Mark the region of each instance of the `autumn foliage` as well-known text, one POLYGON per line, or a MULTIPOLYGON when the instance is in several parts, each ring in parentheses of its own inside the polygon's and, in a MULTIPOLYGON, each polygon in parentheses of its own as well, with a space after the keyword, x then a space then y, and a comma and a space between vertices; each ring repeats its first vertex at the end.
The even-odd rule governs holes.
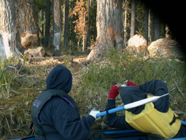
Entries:
POLYGON ((86 27, 85 29, 86 25, 86 20, 85 20, 88 15, 88 12, 85 6, 87 4, 82 0, 78 0, 76 1, 76 5, 73 9, 73 10, 69 15, 69 17, 73 17, 74 14, 75 16, 78 15, 78 18, 74 21, 72 22, 77 24, 75 26, 74 32, 79 33, 81 35, 83 35, 85 33, 86 27))

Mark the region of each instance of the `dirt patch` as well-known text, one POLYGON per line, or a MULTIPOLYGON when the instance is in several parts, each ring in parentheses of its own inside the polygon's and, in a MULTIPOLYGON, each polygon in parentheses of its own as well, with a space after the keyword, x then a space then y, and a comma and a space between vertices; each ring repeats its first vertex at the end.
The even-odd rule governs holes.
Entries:
POLYGON ((53 65, 57 65, 64 64, 64 60, 70 61, 68 59, 68 57, 72 57, 74 62, 81 62, 81 63, 85 61, 86 61, 87 56, 68 56, 62 55, 64 56, 52 57, 39 57, 30 59, 29 63, 29 67, 38 66, 53 65))
POLYGON ((73 61, 78 62, 82 62, 86 61, 87 56, 83 56, 79 57, 75 57, 73 60, 73 61))

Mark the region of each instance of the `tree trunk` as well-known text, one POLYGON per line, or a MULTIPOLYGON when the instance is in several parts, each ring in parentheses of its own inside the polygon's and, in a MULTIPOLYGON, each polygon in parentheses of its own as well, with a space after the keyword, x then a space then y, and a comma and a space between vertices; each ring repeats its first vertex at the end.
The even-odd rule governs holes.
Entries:
POLYGON ((150 42, 153 42, 154 40, 154 24, 153 26, 154 22, 154 15, 151 9, 150 10, 150 42))
POLYGON ((165 24, 165 33, 166 31, 165 36, 166 38, 170 38, 170 30, 167 24, 165 24))
POLYGON ((69 0, 65 0, 65 15, 64 28, 64 47, 67 48, 69 43, 68 38, 69 34, 68 33, 69 31, 68 22, 69 8, 69 0))
MULTIPOLYGON (((45 32, 44 29, 45 31, 44 27, 44 23, 42 23, 41 29, 42 27, 41 32, 42 37, 41 44, 44 45, 44 34, 45 32)), ((44 17, 45 15, 44 16, 45 13, 43 9, 41 12, 41 21, 44 21, 44 17)))
POLYGON ((136 4, 136 0, 132 0, 131 7, 132 11, 131 9, 131 26, 130 37, 134 36, 135 34, 135 18, 136 4))
POLYGON ((0 21, 0 33, 2 36, 2 42, 0 46, 0 49, 2 52, 3 50, 5 55, 0 57, 4 57, 6 56, 7 58, 11 57, 15 55, 19 55, 19 52, 16 46, 16 36, 15 19, 15 1, 13 0, 1 0, 0 3, 0 21))
POLYGON ((160 38, 160 32, 161 28, 160 27, 160 20, 157 14, 155 14, 154 18, 155 16, 154 23, 154 27, 155 25, 154 30, 155 28, 154 33, 154 40, 156 40, 160 38))
POLYGON ((122 7, 122 1, 120 0, 97 0, 97 15, 96 20, 97 32, 96 47, 94 47, 88 56, 87 59, 88 60, 96 59, 97 57, 105 55, 108 50, 112 47, 114 47, 118 49, 122 49, 123 47, 124 34, 123 34, 122 7))
POLYGON ((90 46, 90 12, 91 8, 90 10, 91 4, 91 0, 88 0, 88 21, 87 32, 86 37, 85 48, 87 48, 87 46, 90 46))
POLYGON ((17 13, 16 15, 17 21, 16 26, 18 30, 18 34, 20 37, 21 41, 21 45, 26 48, 32 48, 35 43, 37 43, 38 38, 37 33, 37 26, 35 18, 35 11, 34 0, 25 1, 17 0, 16 3, 17 10, 16 8, 17 13))
POLYGON ((60 51, 61 35, 61 0, 53 0, 53 29, 54 33, 53 42, 53 47, 54 47, 52 51, 53 55, 57 55, 56 56, 60 55, 60 51))
POLYGON ((148 44, 152 43, 151 42, 151 9, 149 9, 149 14, 148 18, 149 16, 148 23, 148 40, 149 38, 148 42, 150 42, 148 44))
POLYGON ((147 46, 148 44, 148 28, 149 14, 149 10, 147 6, 145 6, 145 38, 147 41, 147 46))
MULTIPOLYGON (((75 49, 75 47, 77 43, 75 42, 77 42, 76 39, 76 33, 74 32, 75 26, 76 24, 72 22, 68 23, 70 24, 69 28, 69 32, 72 34, 70 34, 71 38, 70 37, 71 41, 71 47, 72 53, 75 49)), ((72 9, 74 8, 76 4, 76 0, 73 0, 70 6, 71 10, 72 9)), ((75 21, 75 16, 73 13, 72 21, 75 21)))
POLYGON ((125 46, 126 48, 127 38, 127 21, 128 7, 128 0, 125 0, 125 13, 124 26, 124 40, 125 46))
POLYGON ((85 28, 86 24, 85 17, 85 12, 83 18, 84 19, 84 23, 83 32, 82 39, 83 37, 83 44, 82 51, 84 52, 86 48, 86 32, 85 28))
POLYGON ((47 47, 49 43, 50 35, 50 18, 51 14, 50 7, 51 3, 50 5, 50 0, 45 0, 46 9, 45 12, 45 18, 46 20, 45 25, 46 23, 45 28, 45 37, 44 46, 47 47))
POLYGON ((150 16, 150 30, 151 38, 151 42, 156 40, 160 38, 160 22, 159 18, 156 14, 155 15, 151 9, 150 16))

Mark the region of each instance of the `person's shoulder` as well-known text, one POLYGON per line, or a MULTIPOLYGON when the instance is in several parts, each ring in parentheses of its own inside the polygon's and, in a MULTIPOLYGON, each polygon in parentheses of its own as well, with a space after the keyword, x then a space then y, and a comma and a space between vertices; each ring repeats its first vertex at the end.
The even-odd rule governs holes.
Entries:
POLYGON ((51 97, 50 102, 51 104, 56 105, 61 105, 66 104, 65 100, 58 96, 53 96, 55 97, 51 97))
POLYGON ((51 109, 57 108, 61 108, 65 106, 66 102, 61 98, 58 96, 54 96, 52 97, 45 103, 44 108, 51 109))

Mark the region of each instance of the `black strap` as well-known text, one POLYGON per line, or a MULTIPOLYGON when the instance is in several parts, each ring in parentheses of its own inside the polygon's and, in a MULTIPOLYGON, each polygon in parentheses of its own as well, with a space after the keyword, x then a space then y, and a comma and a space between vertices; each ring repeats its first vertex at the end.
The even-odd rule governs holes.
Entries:
POLYGON ((174 114, 172 121, 168 124, 172 125, 176 120, 177 119, 179 119, 179 117, 176 117, 174 114))
POLYGON ((52 126, 48 125, 41 125, 41 126, 43 130, 43 133, 46 137, 46 135, 57 134, 58 134, 58 130, 57 132, 52 126), (51 129, 49 130, 50 132, 51 133, 45 132, 44 131, 44 130, 48 130, 46 129, 51 129), (53 132, 52 133, 52 131, 53 131, 53 132))
POLYGON ((105 109, 107 115, 109 115, 108 110, 110 109, 105 109))
POLYGON ((34 128, 33 127, 33 120, 30 126, 30 129, 34 128))

